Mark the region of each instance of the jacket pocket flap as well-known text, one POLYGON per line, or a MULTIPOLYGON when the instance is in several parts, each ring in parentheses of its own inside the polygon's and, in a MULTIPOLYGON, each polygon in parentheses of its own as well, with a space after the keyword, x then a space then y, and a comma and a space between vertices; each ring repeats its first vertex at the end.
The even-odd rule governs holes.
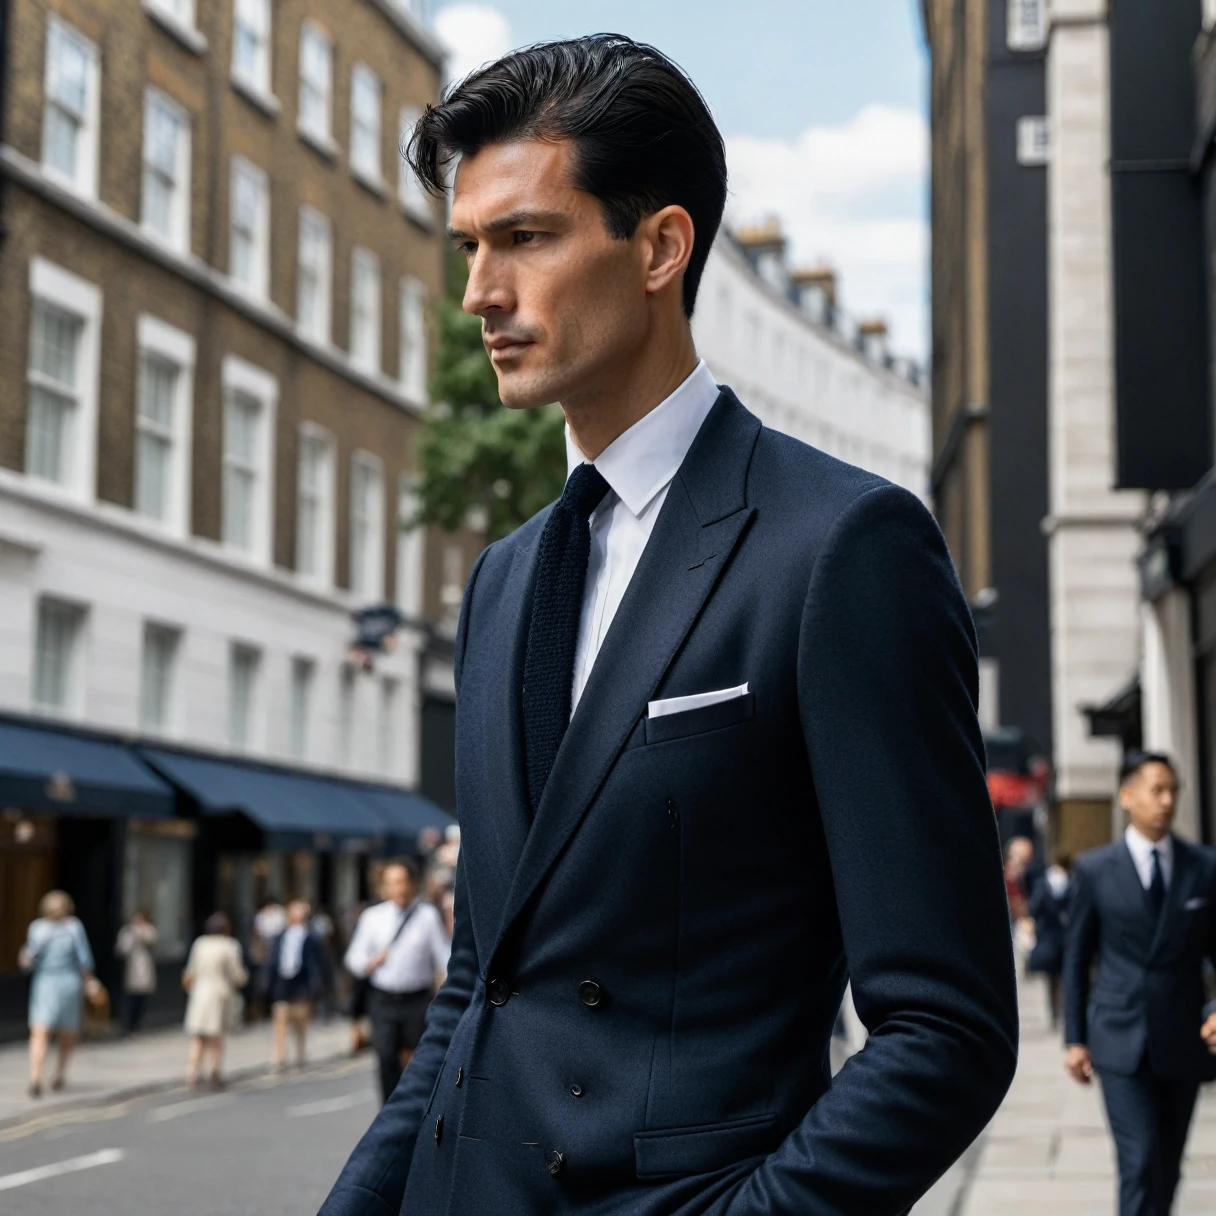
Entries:
POLYGON ((663 742, 724 728, 753 718, 755 710, 755 693, 749 693, 742 696, 707 706, 678 713, 644 719, 644 742, 648 744, 663 742))
POLYGON ((749 1157, 766 1155, 774 1148, 776 1117, 770 1113, 714 1124, 639 1132, 634 1135, 636 1173, 638 1177, 704 1173, 734 1164, 749 1157))

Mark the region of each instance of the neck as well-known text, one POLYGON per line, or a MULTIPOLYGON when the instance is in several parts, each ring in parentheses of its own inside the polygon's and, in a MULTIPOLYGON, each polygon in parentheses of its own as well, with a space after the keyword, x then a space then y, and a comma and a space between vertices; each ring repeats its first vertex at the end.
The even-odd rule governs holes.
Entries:
POLYGON ((575 392, 561 402, 572 438, 588 460, 593 461, 617 438, 671 395, 696 367, 698 358, 689 327, 681 312, 681 323, 666 341, 648 343, 636 360, 607 368, 596 376, 594 387, 575 392))
POLYGON ((1146 839, 1155 844, 1159 843, 1169 835, 1169 828, 1160 829, 1132 824, 1133 829, 1146 839))

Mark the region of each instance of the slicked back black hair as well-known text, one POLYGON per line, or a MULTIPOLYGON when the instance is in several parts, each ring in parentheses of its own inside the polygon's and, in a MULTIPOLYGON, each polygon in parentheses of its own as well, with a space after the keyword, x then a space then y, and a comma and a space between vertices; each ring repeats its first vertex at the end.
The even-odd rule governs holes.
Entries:
POLYGON ((454 86, 438 105, 429 106, 416 125, 405 154, 424 187, 437 196, 444 191, 447 170, 455 157, 474 154, 488 145, 526 138, 569 139, 575 144, 575 185, 600 200, 608 232, 617 239, 631 239, 641 219, 671 204, 685 207, 694 222, 694 246, 683 282, 684 312, 691 317, 701 276, 725 206, 727 173, 723 140, 699 91, 685 73, 657 49, 616 34, 598 34, 576 39, 540 43, 512 53, 475 72, 454 86))
POLYGON ((1133 750, 1125 756, 1120 768, 1119 779, 1120 788, 1124 787, 1146 764, 1157 763, 1167 766, 1177 777, 1177 770, 1171 757, 1167 753, 1133 750))

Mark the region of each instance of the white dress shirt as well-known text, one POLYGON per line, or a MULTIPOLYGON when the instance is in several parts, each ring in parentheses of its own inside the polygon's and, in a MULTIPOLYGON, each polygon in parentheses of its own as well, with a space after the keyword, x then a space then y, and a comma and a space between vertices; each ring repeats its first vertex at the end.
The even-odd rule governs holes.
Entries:
POLYGON ((283 934, 279 958, 279 975, 285 979, 294 978, 301 970, 304 944, 307 933, 306 926, 297 924, 288 926, 283 934))
POLYGON ((1158 850, 1164 884, 1168 888, 1172 877, 1173 863, 1173 845, 1172 836, 1168 834, 1159 842, 1154 843, 1129 824, 1125 832, 1125 840, 1143 887, 1147 890, 1151 886, 1152 872, 1152 854, 1154 849, 1158 850))
MULTIPOLYGON (((695 368, 671 395, 615 439, 593 463, 611 489, 590 517, 590 551, 573 675, 571 711, 577 706, 605 637, 632 578, 675 475, 721 391, 703 361, 699 360, 695 368)), ((586 459, 567 429, 568 475, 586 459)))
POLYGON ((347 969, 355 976, 368 976, 373 988, 391 993, 415 993, 433 988, 438 974, 447 970, 450 948, 440 913, 431 903, 421 902, 391 947, 384 963, 368 975, 368 967, 373 957, 389 946, 406 912, 390 900, 369 907, 361 914, 344 960, 347 969))

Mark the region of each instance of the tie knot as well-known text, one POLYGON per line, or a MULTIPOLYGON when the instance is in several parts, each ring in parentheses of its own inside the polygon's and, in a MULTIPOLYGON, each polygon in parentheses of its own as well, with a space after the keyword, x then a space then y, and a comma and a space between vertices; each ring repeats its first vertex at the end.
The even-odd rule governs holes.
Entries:
POLYGON ((582 463, 575 468, 568 478, 560 501, 561 505, 573 511, 583 519, 587 519, 608 492, 609 485, 592 463, 582 463))

